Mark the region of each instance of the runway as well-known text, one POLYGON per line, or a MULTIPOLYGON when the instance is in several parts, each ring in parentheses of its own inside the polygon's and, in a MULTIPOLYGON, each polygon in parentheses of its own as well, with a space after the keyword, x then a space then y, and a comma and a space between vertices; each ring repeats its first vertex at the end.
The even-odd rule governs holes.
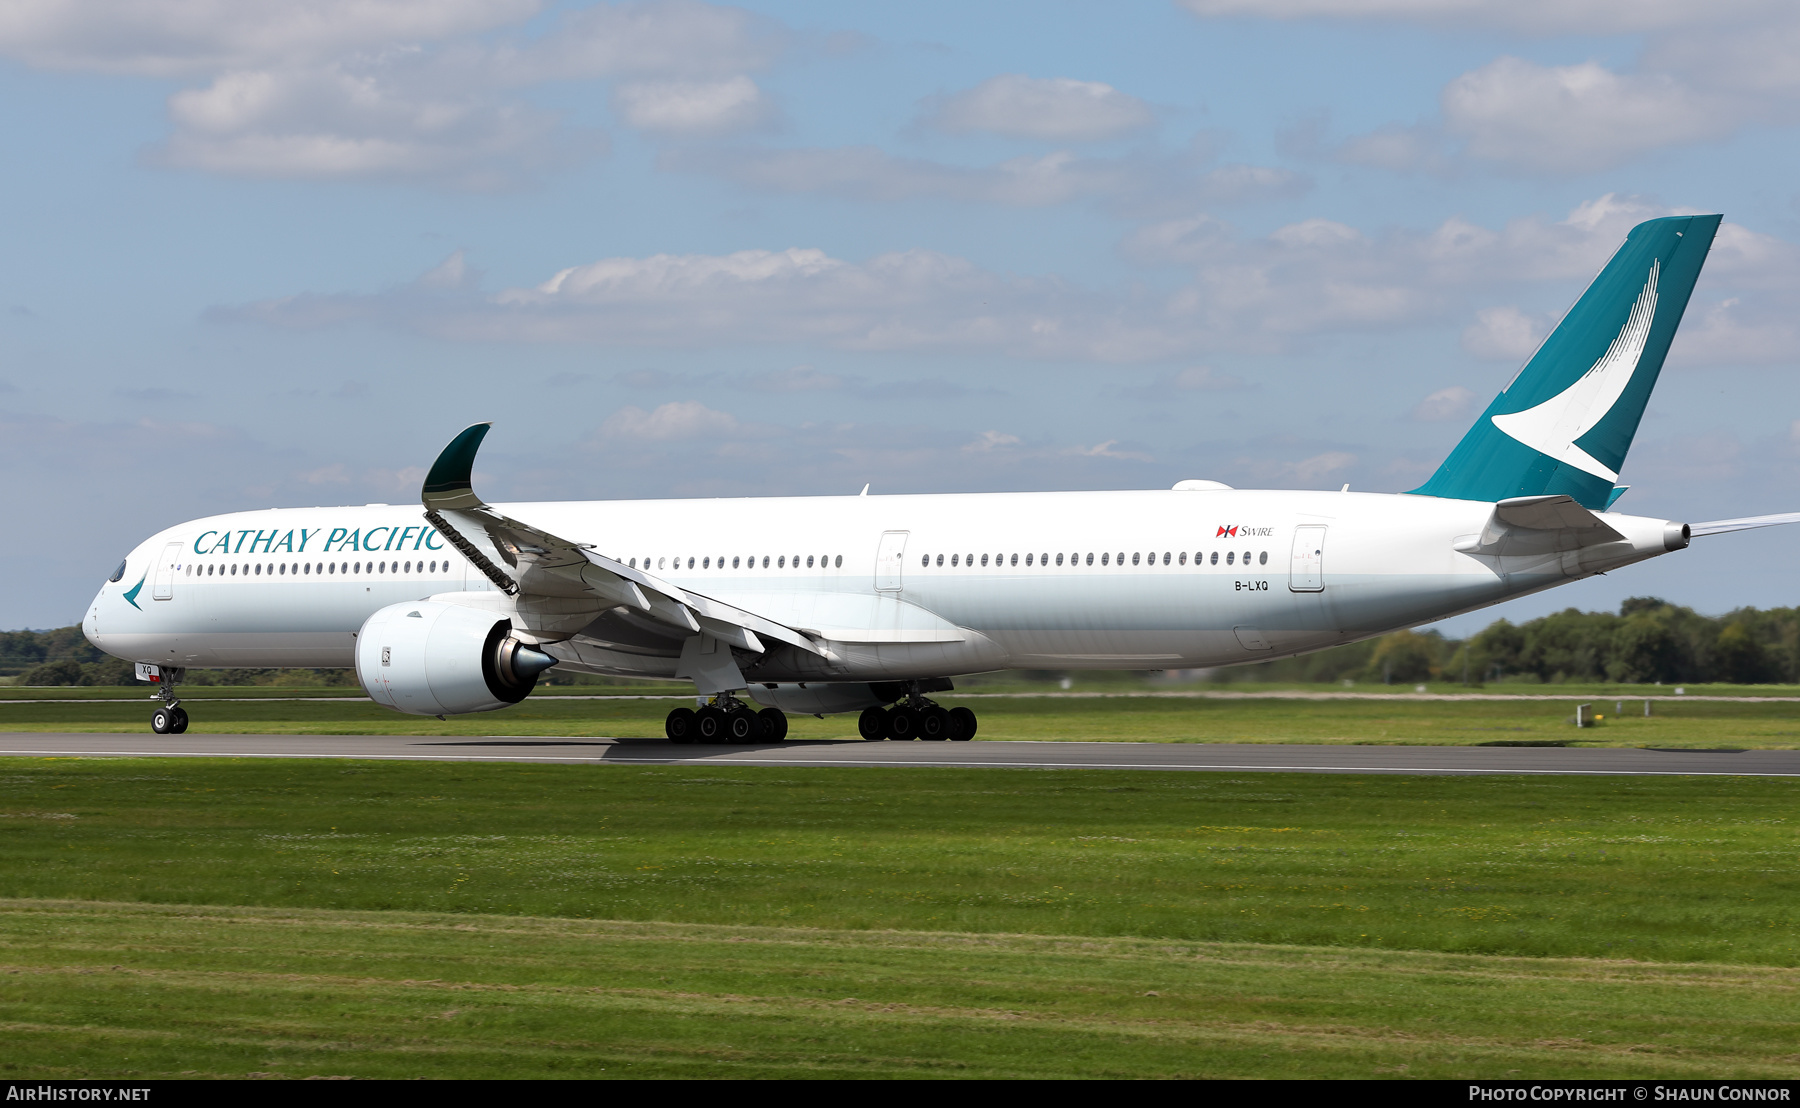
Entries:
POLYGON ((1800 750, 1667 750, 1614 748, 1208 744, 1042 741, 896 742, 814 741, 750 745, 676 745, 663 740, 510 736, 466 737, 188 734, 0 733, 0 757, 196 757, 307 758, 573 764, 868 767, 880 766, 1042 769, 1107 769, 1212 772, 1253 771, 1454 775, 1699 775, 1800 776, 1800 750))

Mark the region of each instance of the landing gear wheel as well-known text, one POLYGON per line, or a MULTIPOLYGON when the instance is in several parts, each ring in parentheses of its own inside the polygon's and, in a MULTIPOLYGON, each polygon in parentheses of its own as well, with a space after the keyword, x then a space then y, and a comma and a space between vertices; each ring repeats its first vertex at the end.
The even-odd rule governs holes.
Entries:
POLYGON ((764 721, 758 714, 748 709, 740 709, 725 714, 724 729, 729 741, 733 743, 751 743, 761 740, 764 728, 764 721))
POLYGON ((703 743, 713 743, 722 741, 726 738, 725 725, 725 713, 717 707, 707 706, 696 711, 696 732, 698 740, 703 743))
POLYGON ((892 741, 911 741, 917 737, 917 721, 913 712, 903 708, 894 708, 887 713, 887 738, 892 741))
POLYGON ((770 742, 780 742, 785 740, 788 730, 788 719, 784 712, 777 708, 769 707, 761 710, 758 714, 764 722, 764 729, 763 738, 770 742))
POLYGON ((674 743, 687 744, 696 741, 697 727, 696 713, 692 709, 681 707, 670 711, 665 722, 665 734, 674 743))
POLYGON ((176 721, 175 710, 167 708, 158 708, 152 715, 151 724, 153 732, 160 735, 175 733, 175 727, 176 721))
POLYGON ((864 710, 859 717, 858 724, 859 733, 864 740, 877 741, 885 738, 887 733, 887 713, 879 707, 871 707, 864 710))
POLYGON ((917 729, 919 738, 930 741, 941 741, 949 738, 950 716, 948 711, 940 707, 934 705, 917 712, 917 729))
POLYGON ((949 718, 948 738, 957 741, 966 741, 972 739, 976 733, 978 724, 975 713, 967 707, 959 706, 949 710, 947 714, 949 718))
POLYGON ((184 734, 188 728, 189 722, 188 714, 183 708, 177 707, 171 710, 175 718, 170 733, 177 734, 184 734))

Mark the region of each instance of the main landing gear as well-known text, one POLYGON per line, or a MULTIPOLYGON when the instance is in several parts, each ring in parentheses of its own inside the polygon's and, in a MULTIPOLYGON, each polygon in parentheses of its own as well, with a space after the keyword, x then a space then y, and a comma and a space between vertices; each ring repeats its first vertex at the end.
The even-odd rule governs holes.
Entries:
POLYGON ((161 667, 158 687, 153 696, 163 702, 152 714, 151 725, 153 732, 160 734, 183 734, 189 727, 189 717, 175 693, 175 687, 184 670, 173 667, 161 667))
POLYGON ((716 696, 698 710, 681 707, 670 712, 665 722, 666 735, 674 743, 728 743, 741 744, 784 741, 788 731, 788 717, 779 709, 771 707, 757 710, 727 693, 716 696))
POLYGON ((858 721, 859 734, 868 741, 891 740, 896 741, 927 740, 968 741, 976 734, 978 723, 975 713, 967 707, 960 706, 946 710, 919 692, 917 682, 911 682, 912 690, 902 701, 887 709, 872 707, 864 710, 858 721))

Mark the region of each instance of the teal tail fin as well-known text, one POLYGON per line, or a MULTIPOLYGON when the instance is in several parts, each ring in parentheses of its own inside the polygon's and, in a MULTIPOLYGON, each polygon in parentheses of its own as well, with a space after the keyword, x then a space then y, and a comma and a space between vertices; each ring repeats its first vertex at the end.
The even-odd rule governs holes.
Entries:
POLYGON ((1528 495, 1565 494, 1591 510, 1604 510, 1616 498, 1615 483, 1722 216, 1705 215, 1661 218, 1638 224, 1595 280, 1504 391, 1492 403, 1431 478, 1413 493, 1447 498, 1488 501, 1528 495))

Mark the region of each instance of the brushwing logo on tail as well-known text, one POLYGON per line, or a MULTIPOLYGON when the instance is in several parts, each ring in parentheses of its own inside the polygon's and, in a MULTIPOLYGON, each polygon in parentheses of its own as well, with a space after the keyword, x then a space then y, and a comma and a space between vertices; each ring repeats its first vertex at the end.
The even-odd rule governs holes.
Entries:
POLYGON ((1574 444, 1609 413, 1629 384, 1641 359, 1655 314, 1660 263, 1653 261, 1644 287, 1620 333, 1599 360, 1568 389, 1533 407, 1519 412, 1493 416, 1492 423, 1511 438, 1551 458, 1608 481, 1616 481, 1618 474, 1574 444))

